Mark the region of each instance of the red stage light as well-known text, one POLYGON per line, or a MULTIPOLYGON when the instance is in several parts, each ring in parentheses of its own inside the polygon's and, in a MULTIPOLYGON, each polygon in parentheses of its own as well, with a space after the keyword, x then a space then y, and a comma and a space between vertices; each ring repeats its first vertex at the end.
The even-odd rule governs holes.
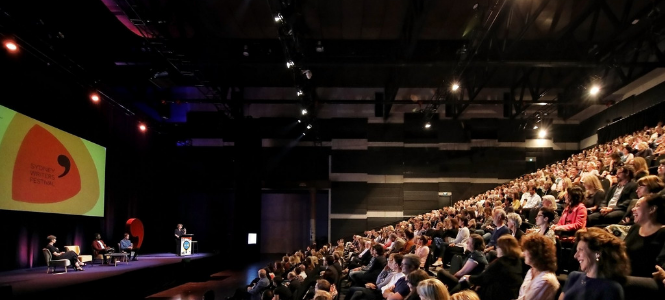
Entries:
POLYGON ((100 99, 98 95, 96 94, 92 94, 90 97, 90 99, 94 102, 98 102, 100 99))
POLYGON ((18 50, 18 47, 14 42, 8 41, 4 43, 4 46, 9 50, 13 52, 18 50))
POLYGON ((144 124, 140 124, 139 127, 139 129, 143 132, 144 132, 148 129, 147 128, 144 124))

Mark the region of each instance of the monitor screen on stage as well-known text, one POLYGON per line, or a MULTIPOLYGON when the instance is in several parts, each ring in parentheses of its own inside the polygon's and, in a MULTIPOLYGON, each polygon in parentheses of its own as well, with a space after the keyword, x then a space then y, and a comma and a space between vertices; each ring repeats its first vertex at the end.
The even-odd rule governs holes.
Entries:
POLYGON ((104 213, 104 192, 106 149, 98 145, 28 117, 0 105, 0 209, 7 210, 39 212, 103 217, 104 213))

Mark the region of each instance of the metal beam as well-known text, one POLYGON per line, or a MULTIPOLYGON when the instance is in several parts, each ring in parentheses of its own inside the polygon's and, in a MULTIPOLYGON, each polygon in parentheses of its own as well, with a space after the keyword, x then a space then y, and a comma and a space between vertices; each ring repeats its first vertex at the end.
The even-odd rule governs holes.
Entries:
MULTIPOLYGON (((419 100, 415 102, 411 100, 394 100, 393 104, 409 105, 407 104, 417 105, 421 104, 464 105, 503 105, 503 100, 477 100, 470 102, 468 98, 464 99, 450 99, 440 100, 433 99, 427 100, 419 100)), ((300 101, 296 99, 283 99, 279 100, 271 99, 244 99, 242 104, 262 104, 285 105, 296 105, 300 103, 300 101)), ((323 104, 361 105, 372 105, 376 103, 376 100, 333 99, 318 99, 317 102, 323 104)), ((562 105, 566 106, 571 104, 558 102, 555 100, 544 100, 532 101, 523 99, 523 102, 531 106, 546 105, 562 105)), ((213 102, 207 99, 179 99, 180 103, 209 103, 207 104, 233 103, 230 99, 221 101, 213 102)))

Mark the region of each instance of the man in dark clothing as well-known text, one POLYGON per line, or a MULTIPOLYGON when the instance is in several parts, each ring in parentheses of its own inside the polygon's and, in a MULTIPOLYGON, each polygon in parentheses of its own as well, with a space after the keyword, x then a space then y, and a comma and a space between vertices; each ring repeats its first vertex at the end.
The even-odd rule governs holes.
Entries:
POLYGON ((611 187, 607 193, 605 199, 600 206, 600 211, 595 212, 588 216, 587 223, 587 227, 603 224, 617 224, 625 214, 632 199, 636 199, 638 198, 636 193, 637 185, 633 180, 634 176, 634 168, 629 165, 621 166, 617 171, 617 184, 611 187))
POLYGON ((281 276, 276 276, 273 280, 275 286, 274 293, 275 297, 276 295, 276 300, 291 300, 293 294, 289 288, 283 284, 284 280, 281 276))

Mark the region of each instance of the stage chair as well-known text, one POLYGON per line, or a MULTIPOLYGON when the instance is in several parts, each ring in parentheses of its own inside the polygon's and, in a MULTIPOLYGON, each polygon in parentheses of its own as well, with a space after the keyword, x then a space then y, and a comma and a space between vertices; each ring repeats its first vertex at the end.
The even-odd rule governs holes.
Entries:
POLYGON ((53 261, 51 252, 48 249, 44 248, 42 250, 46 261, 47 269, 47 274, 49 274, 51 268, 53 268, 53 273, 55 273, 55 267, 59 265, 64 267, 65 269, 65 273, 67 273, 67 267, 71 265, 70 261, 67 259, 58 259, 54 260, 53 261))
POLYGON ((92 255, 81 255, 80 252, 80 246, 76 245, 71 245, 69 246, 64 246, 65 250, 68 251, 74 251, 78 256, 78 258, 79 262, 84 263, 91 262, 91 266, 93 260, 92 255))

